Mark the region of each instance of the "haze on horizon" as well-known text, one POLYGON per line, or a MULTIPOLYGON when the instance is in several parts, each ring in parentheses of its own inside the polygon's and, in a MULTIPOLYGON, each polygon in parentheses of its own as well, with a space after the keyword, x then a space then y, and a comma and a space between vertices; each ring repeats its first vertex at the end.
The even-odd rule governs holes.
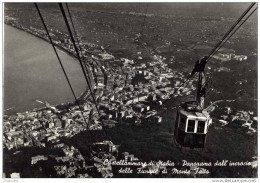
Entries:
MULTIPOLYGON (((96 3, 83 2, 85 3, 70 3, 71 8, 76 9, 82 9, 94 11, 115 12, 128 12, 145 13, 147 7, 147 13, 159 14, 163 14, 180 16, 184 15, 189 16, 202 16, 225 17, 229 17, 233 18, 237 17, 242 14, 245 9, 249 6, 251 2, 202 2, 204 3, 198 2, 166 2, 162 3, 154 2, 147 2, 137 3, 133 2, 129 3, 116 2, 102 3, 94 2, 96 3)), ((34 8, 33 3, 5 3, 5 7, 9 8, 16 8, 20 9, 27 8, 34 8)), ((41 8, 58 9, 58 3, 38 3, 41 8)), ((256 18, 257 16, 256 14, 252 17, 256 18)))

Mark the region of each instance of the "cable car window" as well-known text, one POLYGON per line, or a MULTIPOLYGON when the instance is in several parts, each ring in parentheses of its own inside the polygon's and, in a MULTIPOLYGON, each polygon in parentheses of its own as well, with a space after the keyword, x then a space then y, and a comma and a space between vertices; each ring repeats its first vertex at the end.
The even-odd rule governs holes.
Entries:
POLYGON ((190 120, 189 119, 188 124, 187 132, 194 132, 195 124, 195 120, 190 120))
POLYGON ((198 133, 204 133, 205 125, 205 121, 198 121, 198 125, 197 130, 198 133))

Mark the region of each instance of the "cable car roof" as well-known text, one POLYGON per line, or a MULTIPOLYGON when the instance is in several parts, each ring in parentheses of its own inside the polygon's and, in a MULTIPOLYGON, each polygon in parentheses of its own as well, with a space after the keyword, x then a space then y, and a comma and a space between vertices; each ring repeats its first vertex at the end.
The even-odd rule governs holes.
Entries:
POLYGON ((208 118, 209 118, 209 114, 205 111, 199 112, 187 111, 183 109, 180 109, 180 113, 183 115, 188 116, 186 117, 191 118, 204 119, 204 120, 208 118))

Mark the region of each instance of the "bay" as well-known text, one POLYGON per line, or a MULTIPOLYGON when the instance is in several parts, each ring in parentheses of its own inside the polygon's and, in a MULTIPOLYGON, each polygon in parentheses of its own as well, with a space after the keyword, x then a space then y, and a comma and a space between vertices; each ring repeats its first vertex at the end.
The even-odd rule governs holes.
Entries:
MULTIPOLYGON (((3 110, 14 107, 12 110, 5 111, 4 114, 8 115, 33 109, 43 107, 43 105, 35 102, 34 98, 42 101, 46 101, 53 105, 68 102, 74 101, 74 98, 65 77, 60 65, 51 45, 47 42, 30 34, 7 25, 4 25, 4 61, 3 68, 4 66, 3 82, 3 110)), ((78 96, 87 88, 80 65, 77 60, 66 53, 58 49, 58 53, 60 57, 76 95, 78 96)))

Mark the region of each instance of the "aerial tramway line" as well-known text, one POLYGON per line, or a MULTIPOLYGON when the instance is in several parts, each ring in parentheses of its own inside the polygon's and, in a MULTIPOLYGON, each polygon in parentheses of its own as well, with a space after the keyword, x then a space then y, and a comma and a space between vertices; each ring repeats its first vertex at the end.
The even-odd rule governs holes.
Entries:
POLYGON ((172 95, 176 93, 184 87, 198 75, 198 81, 196 99, 195 101, 190 101, 183 103, 179 108, 178 106, 174 127, 174 139, 181 147, 196 148, 204 148, 205 146, 208 129, 212 121, 208 110, 211 108, 204 108, 204 104, 206 95, 206 90, 208 86, 208 81, 205 72, 205 66, 212 57, 233 35, 247 20, 252 14, 256 11, 257 7, 253 8, 257 3, 251 3, 250 5, 234 24, 227 32, 219 42, 211 51, 208 55, 201 59, 196 62, 194 67, 191 73, 188 77, 185 82, 182 83, 172 95))
POLYGON ((252 9, 256 3, 252 3, 229 30, 224 36, 221 40, 212 50, 209 54, 195 63, 195 66, 190 75, 187 79, 183 84, 183 85, 193 78, 198 73, 198 82, 196 100, 194 101, 188 101, 183 104, 178 108, 176 118, 174 130, 174 137, 178 144, 184 147, 197 148, 204 148, 206 141, 206 137, 209 127, 213 120, 210 118, 209 111, 204 108, 204 104, 206 95, 207 84, 206 80, 207 80, 205 73, 205 66, 212 57, 226 42, 244 23, 255 11, 257 7, 252 10, 252 9))
MULTIPOLYGON (((80 54, 74 38, 64 9, 62 3, 59 3, 59 6, 68 31, 76 53, 77 59, 78 59, 87 84, 88 88, 89 89, 97 111, 100 118, 101 119, 102 129, 104 132, 107 139, 111 140, 112 139, 108 136, 106 131, 104 127, 104 123, 101 117, 101 116, 92 86, 91 85, 91 81, 90 76, 88 72, 88 69, 85 67, 84 66, 82 57, 84 56, 82 52, 81 52, 81 56, 80 54)), ((53 48, 60 65, 62 69, 66 79, 68 83, 74 97, 76 104, 79 108, 81 112, 81 113, 88 131, 89 128, 89 124, 83 114, 83 111, 76 96, 71 84, 69 80, 67 75, 60 58, 57 52, 54 44, 50 35, 47 27, 41 13, 37 3, 34 3, 35 6, 40 18, 48 37, 53 48)), ((71 17, 69 9, 67 4, 67 9, 71 20, 75 35, 77 37, 77 35, 75 29, 72 18, 71 17)), ((80 47, 79 41, 78 38, 77 38, 77 42, 79 47, 80 47)), ((92 132, 90 131, 91 136, 92 136, 92 132)), ((81 51, 81 47, 80 50, 81 51)))
MULTIPOLYGON (((209 114, 209 108, 205 108, 204 105, 206 95, 207 83, 207 78, 205 74, 205 66, 212 57, 232 36, 247 20, 256 10, 259 7, 255 7, 256 3, 252 3, 239 18, 223 37, 219 42, 211 51, 208 55, 199 60, 197 60, 193 69, 191 73, 185 81, 174 91, 172 95, 176 93, 187 85, 191 81, 196 78, 198 78, 197 92, 195 101, 189 101, 184 103, 178 107, 174 127, 174 138, 177 143, 182 147, 195 148, 204 148, 205 146, 207 133, 212 120, 209 114)), ((92 97, 99 116, 101 120, 102 126, 107 138, 111 139, 107 134, 104 125, 93 90, 91 86, 91 82, 90 77, 88 70, 86 66, 84 68, 83 59, 84 55, 80 46, 79 41, 73 22, 68 5, 66 4, 67 9, 77 42, 77 46, 72 32, 65 12, 62 3, 58 3, 61 11, 74 47, 77 57, 79 61, 85 78, 92 97)), ((88 128, 88 124, 84 116, 78 101, 63 66, 61 61, 58 55, 49 33, 46 25, 39 9, 37 3, 34 4, 37 10, 52 46, 61 66, 67 81, 73 94, 76 103, 80 109, 85 122, 88 128)), ((146 17, 144 17, 143 27, 145 23, 146 17)), ((147 14, 148 4, 146 8, 146 12, 147 14)), ((164 103, 168 101, 167 99, 164 103)))

